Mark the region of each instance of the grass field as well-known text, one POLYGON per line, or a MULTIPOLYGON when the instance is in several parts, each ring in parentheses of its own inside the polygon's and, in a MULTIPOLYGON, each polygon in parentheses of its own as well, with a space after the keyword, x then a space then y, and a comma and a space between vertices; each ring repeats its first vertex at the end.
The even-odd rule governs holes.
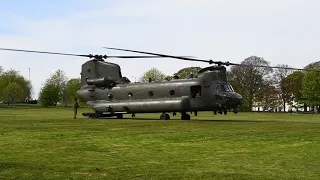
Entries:
MULTIPOLYGON (((199 117, 191 116, 192 121, 185 121, 179 120, 180 116, 172 117, 177 118, 167 121, 158 119, 160 114, 137 114, 134 120, 129 118, 121 120, 89 119, 79 116, 77 120, 72 119, 73 113, 71 108, 46 108, 0 108, 0 179, 320 179, 320 115, 310 115, 279 113, 245 113, 222 115, 213 115, 213 113, 199 113, 199 117)), ((80 115, 84 110, 80 109, 80 115)))

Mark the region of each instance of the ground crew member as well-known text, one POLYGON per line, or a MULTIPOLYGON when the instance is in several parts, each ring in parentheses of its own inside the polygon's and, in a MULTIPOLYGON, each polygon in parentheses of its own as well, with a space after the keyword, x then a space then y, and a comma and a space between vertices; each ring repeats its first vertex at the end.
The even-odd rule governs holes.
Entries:
POLYGON ((77 114, 77 110, 79 107, 79 105, 77 101, 77 98, 74 98, 74 119, 76 119, 77 114))

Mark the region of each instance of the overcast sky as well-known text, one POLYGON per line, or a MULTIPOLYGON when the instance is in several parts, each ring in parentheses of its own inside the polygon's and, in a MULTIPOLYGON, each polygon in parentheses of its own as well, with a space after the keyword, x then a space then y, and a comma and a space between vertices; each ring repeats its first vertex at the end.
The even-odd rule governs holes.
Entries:
MULTIPOLYGON (((312 62, 319 61, 320 50, 320 26, 319 22, 320 12, 320 1, 314 0, 213 0, 84 0, 13 0, 7 1, 1 0, 0 13, 0 48, 11 48, 85 54, 132 55, 128 53, 102 49, 103 46, 132 49, 177 55, 195 56, 201 58, 234 62, 239 63, 247 57, 254 55, 263 57, 273 65, 280 64, 288 64, 297 68, 301 68, 312 62)), ((34 96, 37 97, 40 89, 47 78, 58 69, 62 69, 69 78, 80 77, 81 65, 86 62, 87 58, 0 51, 0 65, 6 70, 15 69, 28 79, 28 68, 31 68, 31 80, 34 87, 34 96)), ((134 81, 134 77, 138 78, 146 71, 154 66, 166 74, 170 75, 185 67, 192 66, 199 66, 204 67, 208 64, 168 59, 129 59, 109 59, 108 61, 117 63, 121 66, 123 75, 134 81)))

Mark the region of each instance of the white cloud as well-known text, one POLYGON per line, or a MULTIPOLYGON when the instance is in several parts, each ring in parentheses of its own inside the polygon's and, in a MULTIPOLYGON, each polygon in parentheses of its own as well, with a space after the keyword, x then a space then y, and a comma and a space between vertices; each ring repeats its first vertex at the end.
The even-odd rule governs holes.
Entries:
MULTIPOLYGON (((284 63, 299 67, 318 60, 319 34, 319 26, 317 22, 320 13, 315 10, 319 7, 319 2, 310 0, 257 1, 249 0, 240 1, 222 0, 201 0, 197 1, 185 0, 173 0, 151 1, 135 0, 137 1, 117 1, 111 4, 106 1, 91 1, 102 5, 98 8, 70 14, 64 18, 59 18, 52 20, 36 20, 19 17, 12 18, 12 23, 23 32, 20 36, 4 36, 0 34, 0 43, 1 47, 88 54, 104 54, 113 55, 126 53, 102 49, 103 46, 126 48, 177 55, 188 55, 203 58, 210 58, 225 61, 240 62, 245 58, 252 55, 263 56, 273 64, 284 63)), ((0 63, 5 69, 13 68, 18 70, 28 78, 28 68, 31 67, 31 77, 37 95, 42 84, 56 69, 61 68, 70 77, 78 77, 81 69, 81 64, 85 62, 84 58, 49 55, 42 55, 11 52, 0 52, 0 63)), ((108 60, 120 64, 124 75, 128 77, 138 77, 144 72, 152 67, 156 67, 166 73, 171 74, 184 67, 191 66, 199 66, 204 67, 208 65, 204 64, 168 59, 133 60, 115 59, 108 60)))

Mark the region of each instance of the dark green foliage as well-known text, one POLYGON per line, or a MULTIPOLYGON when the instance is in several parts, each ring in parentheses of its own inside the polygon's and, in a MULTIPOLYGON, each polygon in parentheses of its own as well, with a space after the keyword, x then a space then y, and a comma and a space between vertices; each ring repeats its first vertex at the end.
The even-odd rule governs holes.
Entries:
POLYGON ((42 107, 49 107, 56 106, 60 99, 59 93, 60 91, 59 87, 57 85, 48 83, 42 88, 39 97, 39 101, 42 107))
MULTIPOLYGON (((276 87, 271 84, 267 84, 263 86, 262 85, 260 93, 257 96, 259 100, 258 102, 260 103, 259 105, 264 107, 267 108, 269 107, 274 108, 278 107, 281 103, 281 99, 279 99, 279 91, 276 87)), ((262 109, 265 110, 267 109, 262 109)))
POLYGON ((85 103, 81 98, 76 92, 81 88, 81 79, 79 78, 75 78, 68 80, 68 81, 66 85, 66 89, 68 104, 72 104, 74 100, 75 97, 79 98, 78 99, 78 103, 82 105, 86 104, 85 103))
POLYGON ((173 79, 173 76, 168 76, 164 79, 168 81, 169 81, 173 79))
POLYGON ((311 63, 304 67, 306 68, 303 69, 318 69, 320 66, 320 61, 315 62, 311 63))
POLYGON ((30 82, 28 81, 22 76, 17 72, 19 71, 11 70, 5 72, 0 75, 0 100, 5 100, 8 98, 7 94, 9 89, 17 89, 18 85, 20 89, 21 90, 15 90, 15 92, 10 95, 11 97, 14 93, 15 94, 14 101, 24 102, 25 98, 30 97, 31 95, 32 86, 30 82), (3 92, 6 90, 7 92, 3 92), (8 87, 6 86, 11 85, 8 87))
POLYGON ((305 74, 304 73, 300 71, 296 71, 289 75, 283 80, 284 84, 286 84, 289 89, 288 90, 290 95, 290 101, 301 102, 302 94, 302 82, 304 78, 305 74))
POLYGON ((41 104, 43 107, 47 107, 56 106, 58 102, 62 103, 66 103, 67 102, 66 83, 67 79, 64 72, 63 71, 59 69, 53 74, 51 76, 46 82, 42 89, 41 90, 39 97, 39 100, 41 104))
POLYGON ((319 106, 320 104, 320 73, 318 72, 307 72, 304 77, 302 83, 302 95, 304 99, 305 103, 309 104, 307 105, 319 106))
MULTIPOLYGON (((302 87, 301 92, 302 94, 302 98, 301 102, 304 103, 309 106, 313 106, 311 107, 313 110, 314 106, 318 106, 317 109, 318 109, 317 112, 319 112, 320 98, 319 94, 320 84, 319 78, 320 73, 318 72, 313 72, 307 71, 309 72, 305 72, 305 75, 302 81, 302 87)), ((306 69, 312 69, 319 70, 320 68, 320 61, 316 62, 311 63, 304 68, 306 69)))
POLYGON ((15 100, 20 100, 24 98, 23 90, 20 85, 15 82, 10 82, 8 85, 3 88, 2 95, 3 99, 7 101, 9 105, 9 103, 14 103, 17 101, 15 100))
POLYGON ((198 73, 199 70, 201 70, 201 67, 186 67, 188 68, 184 68, 180 70, 176 73, 175 72, 174 76, 178 76, 181 79, 190 78, 191 76, 195 77, 198 73))

